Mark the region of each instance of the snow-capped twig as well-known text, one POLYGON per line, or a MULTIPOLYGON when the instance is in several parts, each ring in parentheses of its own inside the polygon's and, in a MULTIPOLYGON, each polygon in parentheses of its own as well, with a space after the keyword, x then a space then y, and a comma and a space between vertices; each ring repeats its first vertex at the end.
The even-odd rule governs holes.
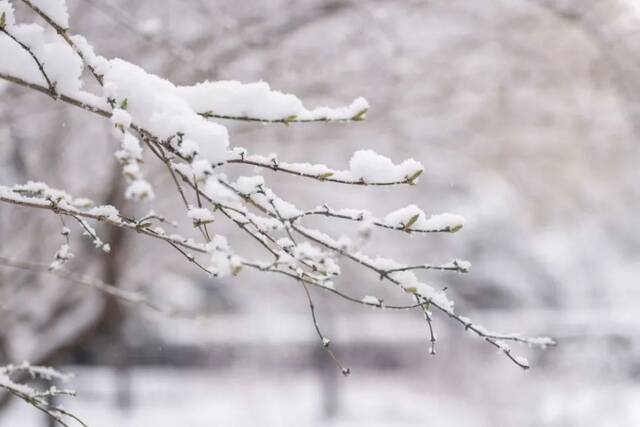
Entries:
MULTIPOLYGON (((43 65, 39 58, 35 55, 32 49, 26 44, 21 41, 9 31, 8 31, 5 23, 3 22, 0 26, 0 32, 5 34, 10 38, 29 54, 37 66, 38 70, 45 80, 48 86, 47 92, 54 100, 58 96, 55 83, 51 80, 48 74, 45 70, 43 65)), ((4 13, 1 18, 4 20, 4 13)))
POLYGON ((257 122, 265 124, 271 123, 272 124, 277 123, 286 125, 298 123, 345 122, 355 122, 364 120, 364 119, 369 108, 364 107, 351 116, 339 118, 322 117, 314 118, 299 118, 296 116, 291 116, 286 118, 276 119, 266 119, 254 117, 242 116, 234 116, 219 114, 217 114, 211 111, 200 113, 203 117, 208 118, 222 119, 231 120, 251 122, 257 122))
POLYGON ((69 35, 67 29, 58 24, 58 23, 38 7, 30 0, 21 0, 25 4, 44 20, 48 25, 52 27, 61 38, 71 47, 87 66, 92 74, 101 85, 103 81, 103 76, 98 73, 93 65, 88 62, 82 50, 77 45, 69 35))
MULTIPOLYGON (((20 186, 14 187, 8 187, 0 185, 0 202, 8 203, 26 207, 49 210, 57 214, 72 217, 81 224, 83 228, 94 239, 98 238, 94 230, 82 219, 87 218, 108 224, 112 226, 129 229, 138 233, 151 237, 169 242, 187 249, 203 253, 207 252, 205 244, 201 244, 177 235, 168 235, 161 229, 151 227, 150 223, 123 216, 114 208, 108 210, 114 215, 106 215, 100 207, 86 209, 73 206, 70 200, 66 198, 55 200, 51 198, 37 196, 35 193, 27 194, 22 191, 20 186)), ((30 183, 26 186, 35 185, 47 191, 52 190, 43 183, 30 183)))
POLYGON ((269 157, 254 155, 249 155, 242 149, 236 149, 229 153, 225 163, 247 165, 253 166, 302 177, 314 179, 318 181, 363 186, 392 186, 405 184, 414 185, 423 172, 422 166, 416 163, 413 169, 407 169, 406 173, 398 175, 393 179, 366 179, 350 171, 342 171, 329 168, 324 165, 317 164, 280 162, 274 156, 269 157))
POLYGON ((22 382, 17 382, 11 379, 11 375, 17 373, 23 373, 32 378, 38 378, 46 380, 50 380, 54 379, 64 381, 68 380, 70 376, 49 367, 32 366, 26 362, 20 365, 14 365, 0 366, 0 388, 5 390, 37 409, 51 417, 55 422, 65 427, 71 427, 70 421, 72 420, 85 427, 89 427, 79 417, 61 407, 53 405, 49 402, 49 398, 57 396, 75 396, 75 392, 71 390, 61 390, 54 386, 50 386, 47 390, 40 391, 22 382))

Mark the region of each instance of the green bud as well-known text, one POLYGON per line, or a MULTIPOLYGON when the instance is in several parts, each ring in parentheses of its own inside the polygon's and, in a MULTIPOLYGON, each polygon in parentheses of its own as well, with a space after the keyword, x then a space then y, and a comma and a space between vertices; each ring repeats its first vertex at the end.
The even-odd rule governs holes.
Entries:
POLYGON ((411 226, 416 223, 417 220, 419 219, 420 213, 418 213, 411 217, 407 223, 403 226, 403 229, 406 231, 410 230, 411 226))
POLYGON ((323 180, 324 180, 334 175, 334 172, 325 172, 325 173, 318 175, 318 179, 323 180))
POLYGON ((422 174, 424 170, 422 169, 419 170, 410 176, 406 178, 406 180, 410 185, 414 185, 415 184, 415 180, 422 174))
POLYGON ((463 225, 461 224, 456 224, 456 225, 449 227, 448 231, 452 233, 454 233, 458 231, 463 228, 463 225))
POLYGON ((359 112, 354 116, 352 118, 353 121, 359 121, 364 120, 364 118, 367 112, 368 112, 368 108, 365 108, 359 112))

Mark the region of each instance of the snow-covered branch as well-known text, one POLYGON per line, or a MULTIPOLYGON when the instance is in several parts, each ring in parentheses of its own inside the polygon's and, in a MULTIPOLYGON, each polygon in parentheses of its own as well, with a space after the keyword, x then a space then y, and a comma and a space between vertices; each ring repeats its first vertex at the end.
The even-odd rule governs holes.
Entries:
POLYGON ((51 403, 49 399, 59 396, 75 396, 74 390, 59 389, 54 385, 49 386, 47 389, 39 390, 29 385, 24 381, 13 380, 11 376, 18 376, 25 380, 43 380, 49 382, 54 381, 67 382, 73 375, 63 373, 49 367, 33 366, 26 362, 19 365, 14 365, 0 366, 0 389, 3 389, 51 417, 56 422, 61 425, 67 427, 78 424, 87 427, 85 423, 75 415, 61 407, 51 403))
MULTIPOLYGON (((79 199, 40 182, 0 186, 0 201, 23 207, 47 210, 75 221, 92 242, 108 254, 110 243, 102 241, 92 224, 101 223, 135 232, 167 243, 189 262, 212 277, 237 276, 244 268, 287 276, 302 285, 321 345, 345 374, 349 372, 333 352, 330 339, 322 333, 309 289, 312 285, 352 303, 377 308, 414 310, 424 318, 429 332, 429 353, 435 354, 436 333, 431 321, 438 312, 498 349, 516 365, 527 370, 530 364, 507 345, 507 341, 544 347, 554 344, 550 338, 529 338, 516 334, 494 333, 458 314, 449 295, 439 286, 428 283, 416 274, 435 270, 467 274, 471 263, 457 259, 444 264, 432 263, 410 264, 366 254, 349 236, 331 236, 307 225, 308 219, 319 216, 358 223, 358 233, 369 236, 376 228, 398 231, 399 239, 407 234, 456 233, 466 224, 463 217, 449 213, 429 215, 413 204, 378 216, 364 209, 334 209, 323 203, 313 209, 299 208, 289 198, 274 193, 263 175, 243 175, 231 181, 225 173, 231 164, 250 173, 259 168, 312 179, 322 182, 368 186, 416 185, 424 172, 422 164, 412 158, 398 163, 367 148, 354 153, 344 171, 321 164, 282 162, 277 155, 249 155, 245 149, 231 146, 228 130, 217 119, 270 123, 340 122, 363 120, 370 105, 360 97, 347 106, 307 108, 296 96, 274 90, 264 82, 244 84, 236 81, 204 82, 190 86, 179 86, 120 58, 108 59, 98 55, 84 37, 70 34, 65 2, 23 0, 48 26, 16 23, 11 1, 0 0, 1 25, 0 50, 7 61, 0 61, 0 78, 48 95, 109 120, 119 138, 119 147, 115 154, 128 185, 124 196, 133 202, 171 196, 180 199, 184 220, 194 226, 201 235, 196 239, 166 232, 161 225, 167 221, 153 212, 139 220, 123 214, 115 206, 95 206, 87 199, 79 199), (408 301, 404 305, 389 305, 376 296, 355 297, 342 291, 335 282, 341 273, 341 262, 347 260, 369 272, 372 280, 381 279, 408 301), (262 249, 267 258, 251 262, 235 251, 221 232, 220 222, 231 224, 262 249), (168 188, 155 186, 145 178, 146 156, 159 162, 173 182, 168 188), (94 93, 85 89, 83 69, 88 68, 100 88, 94 93)), ((75 282, 88 285, 127 301, 160 309, 142 296, 121 290, 103 282, 90 280, 64 270, 73 261, 67 229, 63 222, 64 243, 56 253, 50 268, 0 258, 0 264, 55 274, 75 282)))

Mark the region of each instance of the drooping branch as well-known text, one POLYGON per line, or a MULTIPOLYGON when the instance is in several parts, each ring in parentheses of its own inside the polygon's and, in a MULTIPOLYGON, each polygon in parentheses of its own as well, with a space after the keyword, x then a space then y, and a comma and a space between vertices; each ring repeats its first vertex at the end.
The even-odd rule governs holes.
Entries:
POLYGON ((26 384, 16 382, 10 378, 13 373, 25 373, 33 378, 37 378, 49 381, 53 380, 66 381, 72 376, 65 374, 48 367, 32 366, 27 363, 19 365, 14 365, 0 366, 0 388, 17 397, 50 417, 57 423, 65 427, 72 427, 69 420, 73 420, 83 426, 88 427, 82 420, 72 413, 59 406, 51 404, 48 399, 52 397, 61 396, 75 396, 75 392, 71 390, 59 389, 54 385, 45 390, 41 391, 37 390, 26 384))
POLYGON ((308 288, 304 282, 301 282, 304 289, 307 300, 309 305, 310 311, 312 317, 314 328, 321 342, 323 348, 339 368, 344 376, 347 376, 351 373, 350 368, 344 366, 337 357, 331 347, 331 340, 324 335, 320 329, 316 315, 314 303, 308 288))
POLYGON ((182 318, 191 317, 175 309, 166 307, 153 302, 145 295, 138 292, 125 290, 113 285, 98 279, 64 270, 52 270, 49 266, 42 264, 14 259, 0 256, 0 265, 6 267, 21 269, 39 274, 48 274, 59 277, 72 283, 87 287, 96 289, 102 292, 125 302, 135 305, 140 305, 168 317, 175 317, 182 318))
MULTIPOLYGON (((21 192, 20 187, 15 188, 0 186, 0 202, 26 207, 48 210, 60 215, 68 216, 77 220, 81 218, 87 218, 113 226, 128 229, 147 236, 165 241, 187 249, 202 253, 208 252, 204 245, 180 236, 169 235, 157 227, 153 227, 151 222, 133 219, 122 215, 113 207, 104 208, 98 207, 83 209, 76 207, 63 200, 55 200, 50 198, 30 197, 21 192)), ((81 222, 83 229, 86 223, 81 222)), ((97 236, 91 231, 92 237, 97 236)))
MULTIPOLYGON (((347 171, 334 170, 322 165, 279 162, 276 156, 248 156, 243 149, 228 149, 227 130, 207 119, 227 119, 288 124, 321 121, 359 121, 369 109, 365 101, 359 98, 349 106, 338 109, 319 108, 308 111, 296 97, 273 91, 264 83, 245 85, 235 82, 206 82, 196 86, 179 87, 124 61, 99 58, 106 71, 103 75, 92 66, 98 59, 79 38, 69 36, 67 30, 28 0, 23 0, 55 30, 91 70, 104 91, 103 97, 80 93, 60 93, 58 99, 110 119, 123 136, 123 152, 117 155, 139 189, 141 181, 136 165, 143 150, 128 132, 134 133, 166 168, 184 205, 186 214, 201 231, 205 244, 167 233, 147 221, 127 218, 114 208, 100 207, 89 209, 76 206, 65 197, 43 197, 29 185, 25 188, 0 187, 0 201, 30 207, 50 210, 59 215, 73 217, 96 243, 100 240, 87 219, 130 230, 165 241, 189 261, 209 275, 236 274, 244 267, 283 275, 302 283, 309 302, 315 328, 325 347, 344 372, 321 332, 307 285, 330 291, 348 301, 376 308, 419 309, 428 323, 433 353, 435 340, 429 308, 433 306, 500 350, 521 368, 529 368, 526 360, 513 355, 504 340, 543 346, 552 344, 553 340, 492 333, 454 312, 453 304, 443 292, 419 281, 413 272, 417 270, 469 271, 469 263, 457 260, 441 265, 427 264, 407 265, 384 259, 371 259, 344 241, 339 242, 317 230, 301 225, 306 217, 317 215, 358 222, 367 227, 372 226, 410 233, 456 232, 462 228, 464 219, 450 214, 427 216, 413 205, 392 212, 380 219, 365 211, 351 210, 333 210, 325 206, 308 211, 300 210, 265 186, 263 177, 253 177, 232 183, 213 169, 228 164, 252 166, 323 181, 357 185, 382 185, 415 184, 425 169, 412 158, 396 166, 385 157, 368 150, 355 152, 347 171), (355 298, 335 289, 332 279, 340 274, 339 258, 348 258, 415 298, 416 304, 404 306, 388 306, 376 297, 355 298), (233 253, 222 236, 211 236, 206 225, 214 220, 214 213, 219 213, 253 239, 274 258, 269 262, 248 262, 233 253), (218 146, 216 162, 200 157, 198 141, 218 146), (230 91, 238 95, 233 103, 219 104, 217 94, 230 91), (205 265, 190 252, 211 256, 212 267, 205 265), (274 115, 269 106, 273 100, 287 108, 274 115), (128 93, 116 95, 119 83, 129 88, 128 93), (142 99, 151 91, 162 101, 142 99), (135 80, 136 85, 130 85, 123 78, 135 80), (245 99, 254 99, 254 105, 246 104, 245 99), (135 91, 140 84, 147 92, 135 91), (196 208, 188 201, 195 196, 196 208), (163 109, 163 105, 173 105, 170 110, 163 109), (180 123, 167 131, 166 122, 171 126, 180 123)), ((27 81, 20 77, 0 74, 1 78, 44 93, 50 93, 50 88, 27 81)), ((148 184, 142 193, 150 194, 148 184)))

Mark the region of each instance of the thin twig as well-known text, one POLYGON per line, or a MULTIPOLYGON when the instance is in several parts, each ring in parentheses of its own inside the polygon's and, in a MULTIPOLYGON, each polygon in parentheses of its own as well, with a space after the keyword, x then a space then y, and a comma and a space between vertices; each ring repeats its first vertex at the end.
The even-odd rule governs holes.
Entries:
POLYGON ((32 58, 36 64, 41 74, 44 78, 48 86, 48 93, 54 100, 57 99, 57 94, 55 84, 51 80, 46 72, 42 63, 34 53, 30 47, 19 40, 9 32, 6 29, 6 27, 0 27, 0 32, 4 33, 25 50, 32 58))
POLYGON ((317 334, 320 339, 322 346, 327 353, 332 359, 339 368, 344 376, 347 376, 351 373, 350 368, 344 366, 339 360, 331 348, 331 340, 326 337, 320 330, 315 311, 315 307, 312 298, 308 289, 305 283, 301 282, 305 292, 310 309, 315 330, 317 334))

